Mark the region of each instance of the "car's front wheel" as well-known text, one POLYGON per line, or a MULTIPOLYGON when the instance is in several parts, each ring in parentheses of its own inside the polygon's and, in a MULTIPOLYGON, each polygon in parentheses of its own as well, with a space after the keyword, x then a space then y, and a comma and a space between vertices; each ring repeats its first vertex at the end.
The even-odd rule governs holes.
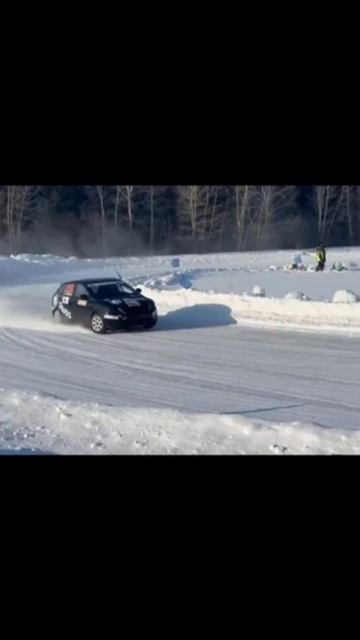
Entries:
POLYGON ((106 329, 105 321, 101 315, 97 313, 96 313, 91 316, 90 322, 90 326, 93 332, 99 334, 101 334, 105 333, 106 329))
POLYGON ((149 329, 153 328, 156 324, 157 322, 157 318, 152 318, 143 322, 143 326, 145 329, 149 329))

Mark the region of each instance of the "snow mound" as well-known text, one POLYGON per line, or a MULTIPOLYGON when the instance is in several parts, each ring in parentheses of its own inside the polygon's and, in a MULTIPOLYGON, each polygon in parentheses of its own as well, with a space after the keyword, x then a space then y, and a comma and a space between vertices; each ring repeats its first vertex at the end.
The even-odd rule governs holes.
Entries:
POLYGON ((311 299, 305 295, 305 294, 301 292, 295 291, 296 292, 291 292, 287 293, 284 297, 284 299, 291 300, 301 300, 308 301, 311 299))
POLYGON ((168 273, 162 276, 145 281, 143 285, 156 289, 183 288, 187 289, 192 287, 192 281, 189 276, 185 274, 176 272, 178 273, 168 273))
POLYGON ((332 302, 337 303, 347 303, 347 304, 359 302, 360 301, 360 297, 355 293, 349 290, 339 290, 335 292, 332 302))
POLYGON ((348 269, 344 264, 340 262, 336 263, 334 262, 331 268, 331 271, 336 271, 338 272, 343 271, 348 269))
POLYGON ((256 284, 253 288, 252 293, 253 296, 265 297, 266 296, 266 292, 265 289, 257 285, 256 284))
POLYGON ((299 266, 303 264, 302 254, 295 254, 293 258, 293 264, 295 264, 299 266))

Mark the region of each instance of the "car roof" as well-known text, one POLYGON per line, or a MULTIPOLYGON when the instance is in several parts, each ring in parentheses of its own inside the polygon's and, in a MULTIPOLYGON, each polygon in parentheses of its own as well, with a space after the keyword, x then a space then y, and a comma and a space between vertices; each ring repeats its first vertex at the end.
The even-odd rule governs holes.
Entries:
POLYGON ((102 284, 118 282, 124 282, 123 280, 119 278, 114 277, 112 278, 90 278, 77 280, 73 280, 67 281, 62 283, 62 285, 73 284, 102 284))

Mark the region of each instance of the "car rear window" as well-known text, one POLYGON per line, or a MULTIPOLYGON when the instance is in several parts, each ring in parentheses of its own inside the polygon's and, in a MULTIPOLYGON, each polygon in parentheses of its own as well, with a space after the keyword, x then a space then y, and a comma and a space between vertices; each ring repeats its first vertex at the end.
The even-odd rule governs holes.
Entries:
POLYGON ((69 283, 65 285, 63 292, 64 295, 72 296, 74 295, 75 287, 75 283, 69 283))

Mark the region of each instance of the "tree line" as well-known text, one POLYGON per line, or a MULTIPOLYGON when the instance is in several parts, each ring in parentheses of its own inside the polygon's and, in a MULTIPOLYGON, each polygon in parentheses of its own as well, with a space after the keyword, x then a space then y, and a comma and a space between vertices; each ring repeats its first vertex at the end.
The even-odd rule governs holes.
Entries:
POLYGON ((138 185, 42 186, 4 185, 0 187, 0 253, 7 254, 23 252, 54 253, 84 257, 139 254, 275 249, 313 246, 319 242, 336 245, 360 244, 360 186, 332 185, 297 186, 283 185, 184 185, 176 186, 138 185))

